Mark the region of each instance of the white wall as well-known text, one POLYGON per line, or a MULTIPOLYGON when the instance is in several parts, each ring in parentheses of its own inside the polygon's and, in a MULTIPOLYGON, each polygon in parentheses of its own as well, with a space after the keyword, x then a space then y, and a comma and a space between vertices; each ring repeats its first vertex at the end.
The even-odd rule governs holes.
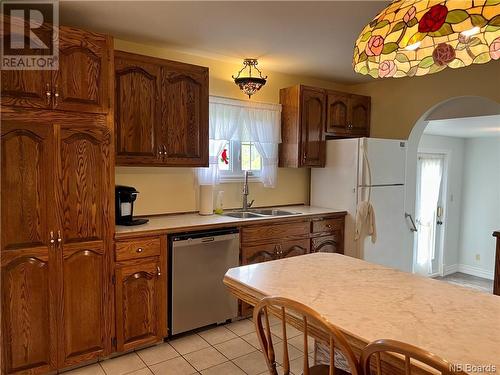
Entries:
POLYGON ((423 134, 417 152, 442 153, 446 154, 446 165, 448 172, 445 221, 446 225, 445 229, 444 252, 443 260, 445 273, 452 272, 456 272, 459 262, 459 252, 460 244, 462 197, 463 172, 465 140, 463 138, 428 135, 423 134))
POLYGON ((459 250, 459 261, 461 265, 461 271, 484 277, 493 278, 494 266, 495 242, 491 232, 500 229, 500 137, 494 138, 478 138, 466 139, 465 144, 464 175, 460 249, 459 250), (480 259, 475 259, 478 254, 480 259))

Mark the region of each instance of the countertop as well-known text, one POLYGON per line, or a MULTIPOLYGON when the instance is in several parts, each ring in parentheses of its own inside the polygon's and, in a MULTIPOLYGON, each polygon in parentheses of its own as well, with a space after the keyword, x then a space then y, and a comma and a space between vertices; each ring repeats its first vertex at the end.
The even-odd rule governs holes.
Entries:
POLYGON ((343 210, 300 205, 293 206, 284 206, 279 208, 284 210, 296 212, 296 215, 284 216, 276 217, 276 216, 242 219, 219 215, 210 215, 204 216, 196 213, 184 214, 176 214, 162 215, 147 217, 150 221, 146 224, 135 226, 123 226, 117 225, 115 228, 115 235, 117 238, 122 237, 128 237, 134 235, 138 235, 142 233, 153 234, 168 233, 191 230, 203 229, 215 227, 230 226, 237 226, 246 225, 258 222, 273 221, 285 221, 302 217, 318 216, 322 215, 337 214, 341 215, 347 213, 343 210))
MULTIPOLYGON (((363 344, 382 338, 400 340, 430 351, 455 364, 494 365, 500 372, 500 297, 490 294, 407 273, 338 254, 316 253, 307 255, 234 268, 227 271, 224 281, 227 286, 247 302, 254 303, 265 296, 276 295, 287 297, 308 305, 335 324, 354 341, 363 344)), ((493 373, 490 369, 484 373, 493 373)))

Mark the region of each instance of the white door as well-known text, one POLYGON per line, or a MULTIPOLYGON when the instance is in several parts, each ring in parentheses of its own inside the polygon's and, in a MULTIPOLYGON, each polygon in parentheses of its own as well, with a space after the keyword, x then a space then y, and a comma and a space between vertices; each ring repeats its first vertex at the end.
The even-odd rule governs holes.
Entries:
MULTIPOLYGON (((404 209, 405 187, 399 185, 397 186, 387 186, 371 187, 370 200, 373 206, 375 215, 376 233, 377 234, 375 243, 370 237, 366 237, 362 242, 360 251, 362 258, 370 262, 379 264, 398 269, 407 272, 411 272, 412 260, 412 248, 408 243, 408 239, 411 233, 406 222, 404 209)), ((359 188, 360 199, 366 199, 368 188, 359 188)))
POLYGON ((417 234, 415 238, 415 250, 414 271, 425 276, 432 276, 442 273, 442 257, 444 233, 443 221, 444 207, 444 186, 443 182, 444 162, 444 154, 419 153, 417 160, 417 179, 416 218, 417 234))

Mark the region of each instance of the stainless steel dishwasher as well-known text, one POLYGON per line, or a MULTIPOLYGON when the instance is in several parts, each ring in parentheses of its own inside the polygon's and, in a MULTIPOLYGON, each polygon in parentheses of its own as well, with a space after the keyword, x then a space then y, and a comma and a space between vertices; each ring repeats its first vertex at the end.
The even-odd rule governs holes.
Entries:
POLYGON ((169 310, 171 335, 177 334, 215 323, 222 323, 238 316, 238 306, 237 299, 231 295, 223 283, 223 277, 228 269, 239 265, 239 232, 237 228, 226 228, 217 230, 176 234, 169 236, 170 252, 170 267, 169 290, 170 299, 169 310))

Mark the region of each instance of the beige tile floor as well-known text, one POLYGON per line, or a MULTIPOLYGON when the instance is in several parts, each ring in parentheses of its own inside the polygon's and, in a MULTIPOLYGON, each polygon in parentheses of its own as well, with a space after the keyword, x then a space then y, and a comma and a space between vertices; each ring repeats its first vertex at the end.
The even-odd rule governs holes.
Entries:
MULTIPOLYGON (((248 319, 239 321, 189 334, 155 346, 133 352, 64 373, 66 375, 187 375, 193 374, 212 375, 254 375, 267 374, 267 368, 254 329, 254 323, 248 319)), ((303 343, 300 331, 289 327, 287 331, 291 371, 296 375, 301 374, 303 359, 303 343)), ((271 322, 277 362, 281 364, 283 351, 281 325, 279 320, 272 318, 271 322)), ((310 342, 309 347, 311 356, 314 344, 310 342)))

